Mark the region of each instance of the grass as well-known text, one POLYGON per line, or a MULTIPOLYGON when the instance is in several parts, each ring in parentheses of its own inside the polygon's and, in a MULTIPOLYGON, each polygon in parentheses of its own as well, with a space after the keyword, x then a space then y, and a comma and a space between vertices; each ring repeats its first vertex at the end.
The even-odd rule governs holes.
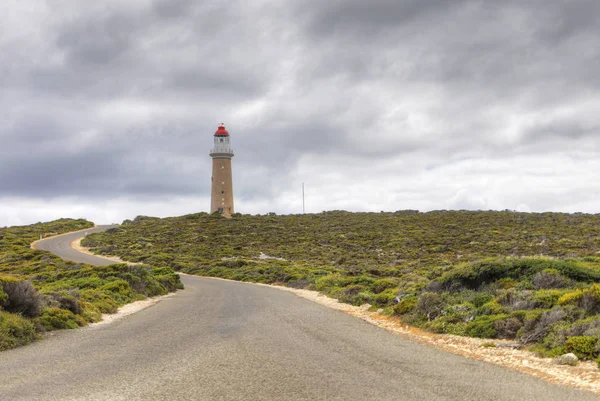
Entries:
POLYGON ((149 265, 129 266, 123 263, 107 266, 93 266, 64 261, 48 252, 30 249, 31 242, 40 238, 91 227, 93 223, 83 220, 62 219, 51 222, 19 227, 0 228, 0 351, 27 344, 39 338, 41 333, 52 330, 77 328, 100 320, 102 313, 113 313, 121 305, 150 296, 165 294, 182 287, 178 277, 172 269, 167 267, 154 268, 149 265))

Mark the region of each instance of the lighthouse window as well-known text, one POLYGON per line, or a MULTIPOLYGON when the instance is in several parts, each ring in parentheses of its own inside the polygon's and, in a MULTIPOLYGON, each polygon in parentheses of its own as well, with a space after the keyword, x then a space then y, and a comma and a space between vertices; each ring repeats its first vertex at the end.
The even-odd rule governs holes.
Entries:
POLYGON ((223 143, 223 139, 221 137, 220 142, 223 143))
POLYGON ((224 195, 225 193, 225 192, 223 189, 221 192, 221 195, 224 195))

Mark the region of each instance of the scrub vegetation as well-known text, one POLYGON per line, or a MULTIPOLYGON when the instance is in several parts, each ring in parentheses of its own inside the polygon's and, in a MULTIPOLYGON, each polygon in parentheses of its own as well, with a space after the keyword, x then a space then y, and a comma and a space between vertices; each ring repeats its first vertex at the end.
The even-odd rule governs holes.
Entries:
POLYGON ((48 252, 31 249, 29 244, 43 236, 48 236, 93 227, 92 223, 84 220, 63 219, 52 222, 19 227, 0 228, 0 351, 29 343, 39 337, 41 333, 51 330, 76 328, 101 319, 102 313, 113 313, 124 304, 151 296, 164 294, 182 287, 177 274, 169 267, 155 268, 141 265, 131 266, 120 264, 98 267, 64 261, 48 252))
POLYGON ((83 243, 101 254, 117 255, 128 261, 145 263, 193 274, 264 283, 274 283, 316 290, 347 303, 357 305, 368 303, 400 318, 407 323, 436 332, 486 338, 513 339, 549 357, 572 352, 582 359, 595 360, 600 356, 600 215, 548 213, 532 214, 511 212, 436 211, 432 212, 400 211, 393 213, 353 213, 334 211, 318 214, 279 216, 271 214, 265 216, 235 215, 231 220, 204 213, 164 219, 141 216, 105 233, 88 236, 83 243))

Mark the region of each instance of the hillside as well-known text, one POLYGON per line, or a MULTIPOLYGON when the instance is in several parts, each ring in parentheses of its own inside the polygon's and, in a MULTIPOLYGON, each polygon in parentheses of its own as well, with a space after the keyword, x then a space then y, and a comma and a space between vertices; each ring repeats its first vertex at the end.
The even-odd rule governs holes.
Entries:
POLYGON ((122 264, 98 267, 64 261, 48 252, 31 249, 29 244, 40 238, 91 227, 93 223, 84 220, 63 219, 52 222, 0 229, 0 351, 29 343, 39 337, 40 333, 51 330, 75 328, 100 320, 102 313, 113 313, 121 305, 150 296, 163 294, 181 287, 179 277, 169 268, 154 269, 148 266, 129 266, 122 264))
POLYGON ((83 244, 102 254, 118 255, 126 260, 173 268, 186 273, 265 283, 279 283, 294 287, 315 289, 344 302, 355 304, 367 303, 401 317, 405 322, 439 332, 490 338, 510 338, 535 347, 542 354, 555 355, 570 351, 587 360, 600 357, 600 284, 600 215, 548 213, 536 214, 501 212, 439 211, 431 212, 401 211, 394 213, 352 213, 335 211, 319 214, 280 216, 261 216, 237 215, 231 220, 203 213, 173 218, 161 219, 141 216, 105 233, 88 236, 83 244))

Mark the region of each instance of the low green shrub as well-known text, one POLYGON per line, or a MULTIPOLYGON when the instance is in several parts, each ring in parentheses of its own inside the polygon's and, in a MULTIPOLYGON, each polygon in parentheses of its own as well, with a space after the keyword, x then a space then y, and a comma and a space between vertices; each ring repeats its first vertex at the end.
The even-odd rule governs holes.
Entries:
POLYGON ((305 289, 309 287, 312 284, 310 280, 298 278, 294 278, 286 282, 286 285, 291 288, 300 289, 305 289))
POLYGON ((1 307, 5 304, 8 299, 8 294, 5 293, 2 286, 0 284, 0 307, 1 307))
POLYGON ((395 305, 393 309, 394 313, 398 315, 404 315, 413 312, 417 304, 417 296, 408 296, 401 299, 398 304, 395 305))
POLYGON ((488 302, 484 304, 480 307, 477 310, 477 314, 480 315, 496 315, 506 313, 506 308, 498 303, 495 299, 494 301, 488 302))
POLYGON ((380 279, 375 281, 374 281, 371 286, 371 291, 376 294, 382 293, 384 291, 389 289, 393 289, 397 288, 398 284, 394 281, 390 279, 380 279))
POLYGON ((468 302, 463 302, 465 303, 451 305, 453 306, 446 307, 442 314, 446 318, 450 319, 449 321, 453 323, 457 323, 461 322, 466 323, 471 322, 475 317, 477 313, 474 305, 468 302))
POLYGON ((594 360, 600 357, 600 348, 598 347, 599 337, 583 336, 574 336, 567 339, 565 343, 565 346, 568 351, 573 353, 579 358, 583 360, 594 360))
POLYGON ((134 296, 134 293, 128 282, 124 280, 114 280, 99 287, 99 290, 106 293, 110 293, 111 297, 120 305, 125 304, 131 301, 134 296))
POLYGON ((494 323, 494 329, 496 330, 496 334, 497 338, 510 339, 514 339, 517 335, 519 331, 523 326, 523 323, 518 319, 514 317, 506 317, 508 318, 496 320, 494 323))
POLYGON ((538 357, 545 358, 556 358, 562 355, 569 353, 569 350, 564 346, 558 346, 553 348, 549 348, 541 344, 537 344, 529 347, 528 350, 533 351, 538 357))
POLYGON ((426 316, 428 320, 432 320, 441 314, 444 307, 444 303, 441 295, 437 293, 431 292, 423 292, 418 298, 417 303, 415 308, 415 312, 426 316))
POLYGON ((546 357, 553 358, 569 353, 569 349, 565 346, 560 346, 553 348, 547 352, 546 357))
POLYGON ((591 268, 572 260, 556 260, 540 258, 508 258, 504 259, 489 259, 469 264, 465 264, 443 275, 438 281, 447 289, 458 287, 477 289, 484 285, 505 278, 521 279, 534 277, 538 273, 545 271, 554 271, 558 274, 570 279, 583 282, 593 282, 600 281, 600 270, 591 268))
POLYGON ((537 291, 533 294, 532 299, 535 308, 550 309, 558 304, 558 300, 565 294, 564 290, 547 289, 549 290, 543 290, 537 291))
POLYGON ((160 289, 158 285, 150 289, 146 295, 151 296, 158 295, 162 295, 169 292, 175 291, 179 289, 183 289, 183 285, 178 274, 171 270, 171 271, 164 272, 164 269, 153 269, 152 274, 154 278, 158 284, 164 288, 160 289), (162 274, 158 274, 155 270, 160 270, 162 274))
POLYGON ((314 288, 317 291, 323 291, 325 292, 333 287, 345 287, 350 281, 348 278, 344 277, 339 273, 334 273, 320 278, 315 281, 314 288))
POLYGON ((496 281, 496 283, 495 283, 499 289, 506 289, 515 288, 519 283, 518 281, 513 278, 509 277, 505 277, 496 281))
POLYGON ((569 292, 561 296, 558 300, 558 304, 563 305, 576 305, 584 309, 587 313, 596 314, 600 313, 600 284, 594 284, 590 287, 585 289, 576 289, 575 291, 569 292))
POLYGON ((354 305, 361 305, 367 303, 371 303, 374 296, 374 294, 368 291, 368 287, 358 284, 351 284, 341 289, 336 293, 335 297, 341 302, 342 302, 354 305))
POLYGON ((465 324, 461 322, 454 316, 443 316, 431 321, 427 322, 422 325, 422 327, 433 332, 442 334, 465 335, 465 324))
POLYGON ((81 299, 90 304, 101 313, 114 313, 118 310, 119 305, 115 299, 103 291, 96 289, 87 289, 80 292, 81 299))
POLYGON ((75 314, 80 314, 82 310, 79 300, 80 296, 78 290, 69 290, 71 291, 61 290, 63 291, 46 293, 45 292, 46 302, 49 306, 57 307, 69 310, 75 314))
POLYGON ((600 314, 600 284, 594 284, 589 288, 584 291, 583 297, 581 301, 581 306, 587 313, 594 314, 600 314))
POLYGON ((485 292, 475 292, 471 298, 470 302, 477 308, 479 308, 483 306, 484 305, 488 304, 494 300, 494 296, 492 294, 485 292))
POLYGON ((86 301, 80 301, 81 310, 81 314, 86 321, 90 323, 100 322, 102 318, 102 312, 98 306, 90 302, 86 301))
POLYGON ((0 351, 28 344, 35 340, 38 336, 35 327, 31 321, 17 314, 9 313, 4 311, 0 311, 0 351))
POLYGON ((377 306, 384 307, 392 304, 397 295, 397 288, 389 288, 375 295, 372 300, 374 305, 377 306))
POLYGON ((468 323, 465 329, 465 332, 468 336, 480 338, 497 338, 498 334, 495 323, 501 320, 507 319, 510 315, 502 314, 503 315, 483 316, 479 316, 472 321, 473 322, 468 323))
POLYGON ((575 290, 567 293, 561 296, 558 300, 558 304, 561 305, 575 304, 579 304, 583 297, 584 293, 585 292, 581 289, 577 289, 575 290))
POLYGON ((532 278, 532 283, 535 289, 559 289, 569 287, 573 285, 573 281, 565 277, 556 269, 549 268, 535 274, 532 278))
POLYGON ((68 310, 62 309, 55 307, 48 308, 44 308, 41 315, 35 320, 47 331, 62 329, 73 329, 86 325, 87 323, 83 317, 75 314, 68 310))

